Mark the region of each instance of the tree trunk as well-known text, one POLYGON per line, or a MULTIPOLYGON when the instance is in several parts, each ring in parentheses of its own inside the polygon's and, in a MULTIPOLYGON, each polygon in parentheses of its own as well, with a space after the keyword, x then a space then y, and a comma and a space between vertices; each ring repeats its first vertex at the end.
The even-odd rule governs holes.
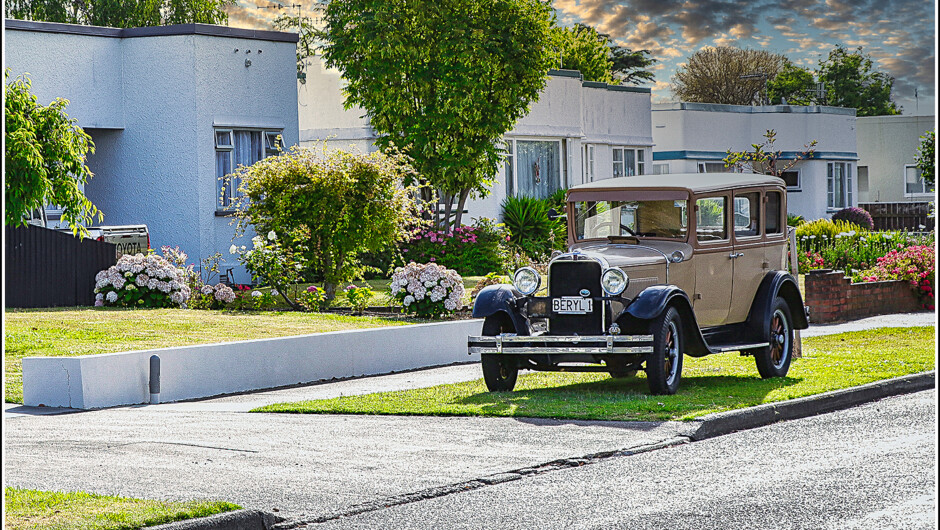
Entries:
POLYGON ((336 291, 337 284, 329 281, 324 281, 324 287, 326 300, 334 300, 336 291))
POLYGON ((453 195, 448 193, 442 193, 441 196, 443 201, 445 205, 444 212, 444 216, 443 223, 440 225, 444 232, 448 232, 450 228, 450 221, 452 213, 453 201, 453 195))
POLYGON ((458 203, 455 222, 454 224, 455 228, 459 228, 462 224, 462 216, 467 199, 469 195, 470 189, 465 189, 461 190, 458 203))

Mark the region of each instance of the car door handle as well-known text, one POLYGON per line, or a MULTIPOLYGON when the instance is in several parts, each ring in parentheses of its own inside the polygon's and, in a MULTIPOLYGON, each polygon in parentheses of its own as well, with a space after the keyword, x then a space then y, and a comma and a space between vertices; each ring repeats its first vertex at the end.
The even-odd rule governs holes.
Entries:
POLYGON ((744 253, 731 253, 730 255, 729 253, 729 258, 732 259, 733 259, 745 256, 744 255, 744 253))

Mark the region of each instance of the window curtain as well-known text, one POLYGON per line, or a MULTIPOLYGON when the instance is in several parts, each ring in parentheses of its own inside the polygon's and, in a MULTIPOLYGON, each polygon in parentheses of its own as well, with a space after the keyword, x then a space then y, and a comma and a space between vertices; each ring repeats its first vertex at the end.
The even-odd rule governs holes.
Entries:
POLYGON ((547 198, 554 192, 561 188, 560 157, 560 143, 556 141, 516 141, 517 181, 519 195, 540 198, 547 198))

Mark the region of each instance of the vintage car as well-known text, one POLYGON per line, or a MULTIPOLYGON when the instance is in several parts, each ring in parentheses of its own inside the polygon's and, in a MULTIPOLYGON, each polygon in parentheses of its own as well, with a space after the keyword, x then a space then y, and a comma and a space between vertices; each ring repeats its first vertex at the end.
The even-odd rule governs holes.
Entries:
POLYGON ((787 270, 786 186, 782 179, 751 173, 650 175, 614 178, 573 187, 567 193, 568 252, 555 254, 547 267, 547 292, 540 290, 542 277, 534 268, 524 267, 514 273, 513 284, 491 285, 480 292, 473 305, 473 317, 485 318, 481 336, 468 337, 469 354, 480 354, 485 382, 490 391, 512 391, 519 369, 555 371, 605 371, 616 377, 628 377, 644 369, 651 394, 675 394, 680 384, 683 357, 735 351, 754 357, 761 378, 786 376, 794 348, 794 330, 808 327, 808 319, 796 279, 787 270))

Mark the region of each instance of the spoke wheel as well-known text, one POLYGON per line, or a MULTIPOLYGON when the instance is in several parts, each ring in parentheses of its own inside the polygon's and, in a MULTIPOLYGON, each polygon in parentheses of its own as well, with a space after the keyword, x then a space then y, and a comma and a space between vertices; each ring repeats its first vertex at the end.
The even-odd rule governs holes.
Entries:
POLYGON ((652 394, 669 395, 676 393, 681 379, 683 342, 681 321, 678 313, 675 308, 670 307, 658 318, 651 323, 649 332, 653 337, 653 351, 646 363, 646 370, 649 389, 652 394))
MULTIPOLYGON (((502 354, 481 354, 481 361, 485 384, 489 391, 512 391, 516 383, 518 372, 518 362, 514 357, 502 354)), ((505 315, 497 314, 486 317, 483 327, 483 336, 495 336, 505 333, 511 333, 515 331, 511 321, 505 315)))
POLYGON ((768 336, 769 346, 760 349, 755 352, 755 361, 761 378, 783 377, 787 374, 792 358, 794 335, 790 311, 786 301, 778 296, 775 301, 769 324, 768 336))

